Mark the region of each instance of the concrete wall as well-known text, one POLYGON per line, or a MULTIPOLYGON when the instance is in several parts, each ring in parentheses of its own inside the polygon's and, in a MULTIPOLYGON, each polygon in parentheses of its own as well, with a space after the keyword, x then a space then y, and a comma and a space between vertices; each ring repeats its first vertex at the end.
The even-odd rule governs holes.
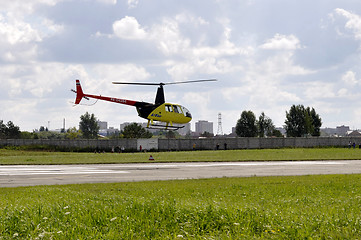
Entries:
POLYGON ((133 150, 137 149, 137 139, 127 139, 105 140, 93 140, 89 139, 79 140, 67 140, 45 139, 0 139, 0 146, 13 146, 36 145, 45 145, 61 147, 68 148, 77 148, 110 149, 118 147, 120 148, 123 147, 129 150, 133 150))
POLYGON ((361 143, 361 137, 346 137, 338 138, 334 137, 326 138, 320 137, 318 138, 223 138, 189 139, 127 139, 105 140, 55 140, 33 139, 0 139, 0 146, 44 145, 56 146, 66 148, 81 148, 106 149, 106 150, 118 147, 123 147, 127 150, 134 151, 142 145, 143 149, 151 150, 153 149, 162 151, 173 150, 192 150, 194 145, 196 150, 215 150, 218 143, 220 150, 226 149, 251 149, 274 148, 297 147, 323 147, 327 146, 342 147, 348 146, 349 142, 353 143, 354 141, 357 146, 361 143))

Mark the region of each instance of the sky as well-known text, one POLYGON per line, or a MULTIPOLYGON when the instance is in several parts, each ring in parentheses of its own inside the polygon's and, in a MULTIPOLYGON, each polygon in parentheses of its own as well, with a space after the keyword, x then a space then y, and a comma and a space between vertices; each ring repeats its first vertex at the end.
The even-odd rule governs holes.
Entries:
POLYGON ((166 102, 181 104, 188 108, 193 115, 192 130, 197 120, 207 120, 214 123, 214 133, 218 128, 218 113, 222 113, 222 131, 229 134, 244 110, 254 112, 257 117, 263 112, 279 127, 284 125, 286 113, 293 104, 313 107, 322 119, 322 127, 348 126, 352 129, 361 129, 361 2, 357 0, 198 0, 154 0, 150 1, 142 0, 5 0, 0 2, 0 120, 11 121, 23 131, 31 131, 42 126, 61 129, 65 118, 66 128, 77 127, 81 116, 86 112, 93 113, 99 120, 108 122, 108 126, 118 128, 122 122, 146 122, 138 116, 134 107, 102 101, 82 101, 83 105, 74 106, 75 94, 69 90, 75 87, 75 80, 79 79, 86 93, 154 103, 156 90, 155 86, 136 86, 114 85, 112 81, 139 82, 170 82, 203 79, 218 79, 214 82, 164 86, 166 102))

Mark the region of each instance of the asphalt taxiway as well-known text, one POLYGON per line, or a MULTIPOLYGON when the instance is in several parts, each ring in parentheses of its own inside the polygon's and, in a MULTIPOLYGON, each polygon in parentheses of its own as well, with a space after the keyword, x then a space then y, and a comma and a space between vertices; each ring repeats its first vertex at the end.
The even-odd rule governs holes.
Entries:
POLYGON ((193 179, 208 178, 231 177, 272 176, 314 175, 317 174, 350 174, 361 173, 361 160, 353 160, 343 161, 340 160, 336 161, 284 161, 262 162, 209 162, 187 163, 160 163, 154 162, 143 164, 108 164, 86 165, 4 165, 0 166, 0 187, 10 187, 44 185, 69 184, 94 183, 127 182, 138 181, 170 180, 181 179, 193 179))

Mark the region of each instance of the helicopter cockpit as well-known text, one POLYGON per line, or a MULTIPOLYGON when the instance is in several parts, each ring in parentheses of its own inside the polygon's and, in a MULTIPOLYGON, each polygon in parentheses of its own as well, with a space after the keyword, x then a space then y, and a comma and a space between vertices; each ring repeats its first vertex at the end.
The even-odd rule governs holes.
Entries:
POLYGON ((180 105, 172 104, 166 104, 165 106, 165 110, 168 112, 173 112, 175 113, 184 115, 185 117, 192 118, 191 114, 188 109, 180 105))
POLYGON ((186 108, 182 106, 181 107, 185 116, 191 118, 192 118, 192 116, 189 110, 186 108))

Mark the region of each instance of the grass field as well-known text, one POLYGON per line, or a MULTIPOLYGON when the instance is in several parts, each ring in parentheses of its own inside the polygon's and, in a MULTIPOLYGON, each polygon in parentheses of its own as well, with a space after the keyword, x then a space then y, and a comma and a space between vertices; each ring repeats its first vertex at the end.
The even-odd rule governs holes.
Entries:
MULTIPOLYGON (((5 239, 358 239, 361 234, 361 175, 323 175, 319 176, 230 178, 191 180, 124 183, 26 187, 12 188, 0 188, 0 240, 5 239)), ((281 149, 177 152, 105 154, 83 153, 67 153, 36 151, 25 151, 0 149, 0 164, 70 164, 147 162, 150 154, 154 156, 156 162, 189 161, 251 161, 361 159, 361 149, 329 148, 311 149, 281 149)))
POLYGON ((355 239, 359 238, 361 231, 361 175, 325 175, 321 176, 232 178, 152 182, 74 185, 62 186, 43 186, 20 188, 3 188, 0 192, 0 239, 355 239))
POLYGON ((269 149, 214 151, 166 152, 140 153, 107 153, 103 154, 85 153, 56 152, 34 151, 25 151, 0 149, 0 164, 84 164, 107 163, 129 163, 148 162, 150 154, 154 157, 156 162, 176 162, 199 161, 264 161, 287 160, 316 160, 361 159, 361 149, 333 148, 288 148, 286 149, 269 149))

